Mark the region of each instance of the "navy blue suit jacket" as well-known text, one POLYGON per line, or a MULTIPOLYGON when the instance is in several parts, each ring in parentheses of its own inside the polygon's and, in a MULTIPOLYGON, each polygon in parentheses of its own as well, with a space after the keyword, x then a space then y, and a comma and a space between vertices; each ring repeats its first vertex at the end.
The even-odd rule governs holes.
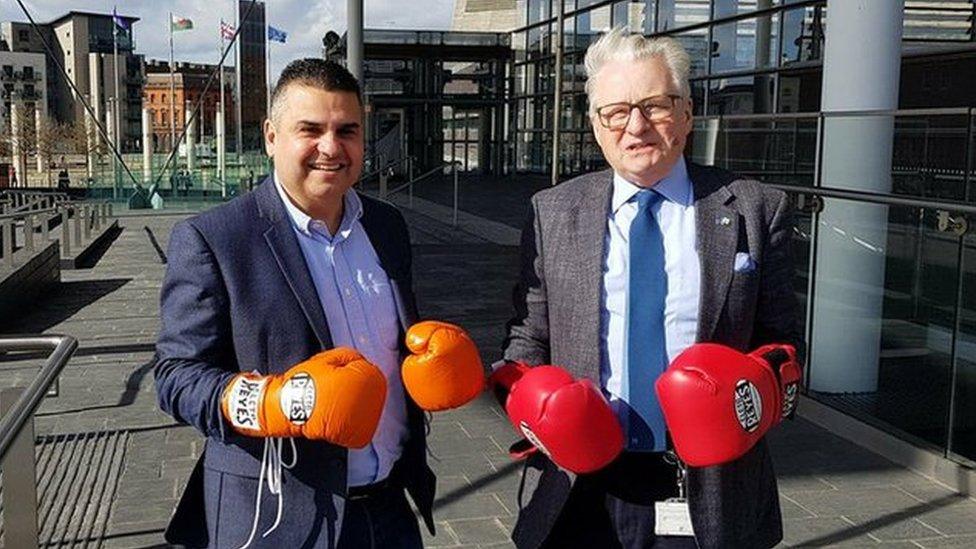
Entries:
MULTIPOLYGON (((161 324, 154 371, 159 406, 177 420, 192 425, 207 437, 205 450, 193 472, 165 536, 168 541, 193 547, 241 545, 250 533, 264 441, 235 433, 221 415, 221 394, 230 379, 241 371, 280 372, 333 345, 327 322, 288 215, 270 177, 253 192, 177 224, 170 235, 167 269, 161 292, 161 324)), ((275 518, 273 502, 265 486, 260 530, 253 546, 330 547, 336 543, 346 489, 347 449, 323 442, 296 439, 298 458, 297 466, 283 473, 284 512, 281 525, 266 539, 259 536, 275 518)), ((364 196, 361 222, 392 284, 402 333, 416 320, 416 305, 412 287, 410 242, 404 218, 393 206, 364 196)), ((433 534, 432 508, 435 479, 425 460, 424 414, 407 398, 409 438, 393 474, 403 482, 433 534)), ((284 460, 291 459, 285 443, 284 460)))

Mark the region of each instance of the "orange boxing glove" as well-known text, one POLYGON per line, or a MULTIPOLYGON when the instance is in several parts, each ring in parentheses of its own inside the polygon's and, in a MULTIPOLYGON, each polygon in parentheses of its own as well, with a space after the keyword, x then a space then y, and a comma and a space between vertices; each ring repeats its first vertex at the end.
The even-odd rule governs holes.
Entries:
POLYGON ((406 345, 413 354, 404 359, 402 366, 402 376, 404 387, 414 401, 424 410, 437 411, 460 407, 477 397, 483 388, 485 374, 477 347, 462 328, 448 323, 433 321, 424 321, 411 326, 406 335, 406 345))
POLYGON ((302 437, 314 440, 323 440, 348 448, 361 448, 370 442, 378 425, 386 396, 386 380, 382 372, 352 348, 338 348, 322 352, 294 366, 284 373, 265 376, 251 373, 237 374, 225 388, 222 398, 222 409, 224 416, 236 431, 247 436, 262 437, 302 437))

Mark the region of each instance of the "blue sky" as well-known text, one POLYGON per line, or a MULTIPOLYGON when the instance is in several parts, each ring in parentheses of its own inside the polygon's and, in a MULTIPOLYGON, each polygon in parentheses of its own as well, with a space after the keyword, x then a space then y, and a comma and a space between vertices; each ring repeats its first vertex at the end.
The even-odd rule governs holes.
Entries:
MULTIPOLYGON (((22 0, 35 20, 42 22, 49 21, 71 10, 111 13, 113 6, 117 6, 119 14, 140 17, 134 28, 137 51, 149 58, 169 59, 167 20, 169 12, 192 19, 194 30, 175 33, 175 56, 177 60, 213 63, 217 62, 219 38, 218 29, 220 19, 230 22, 234 20, 234 1, 228 0, 22 0)), ((321 55, 321 37, 330 29, 342 35, 346 26, 346 0, 266 0, 269 24, 288 32, 288 43, 271 43, 272 70, 274 79, 288 61, 300 57, 321 55)), ((455 0, 364 0, 364 15, 366 28, 450 29, 455 0)), ((16 0, 1 0, 0 5, 0 21, 27 21, 16 0)))

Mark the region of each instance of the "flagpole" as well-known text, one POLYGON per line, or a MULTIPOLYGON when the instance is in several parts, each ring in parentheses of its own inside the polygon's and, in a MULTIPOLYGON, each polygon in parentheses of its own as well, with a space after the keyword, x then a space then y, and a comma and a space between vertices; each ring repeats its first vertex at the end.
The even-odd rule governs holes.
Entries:
MULTIPOLYGON (((225 101, 225 95, 223 61, 225 44, 224 43, 224 34, 223 21, 221 20, 219 61, 220 103, 220 107, 221 117, 224 117, 226 112, 225 101)), ((218 164, 218 175, 222 188, 225 189, 223 167, 218 164)), ((217 137, 217 147, 223 147, 223 140, 217 137)), ((226 152, 224 151, 218 151, 218 159, 226 152)), ((214 130, 216 139, 219 128, 214 130)))
POLYGON ((267 13, 266 11, 265 20, 265 34, 266 62, 266 116, 270 118, 271 99, 270 95, 271 81, 271 42, 268 35, 267 13))
MULTIPOLYGON (((119 81, 117 36, 118 32, 117 23, 113 16, 112 26, 113 28, 113 61, 114 83, 114 93, 115 99, 113 107, 114 112, 113 131, 115 141, 114 145, 121 155, 121 150, 119 130, 120 126, 119 117, 120 110, 119 105, 119 81)), ((117 157, 113 154, 113 199, 118 199, 118 166, 117 157)))
POLYGON ((175 75, 174 71, 175 67, 174 54, 173 23, 173 13, 169 12, 169 34, 170 56, 170 107, 171 151, 176 150, 175 111, 175 75))
POLYGON ((241 88, 241 76, 242 38, 243 34, 242 23, 240 16, 240 0, 234 0, 236 13, 238 38, 235 44, 235 62, 236 94, 236 118, 235 122, 236 130, 236 150, 238 157, 238 163, 240 163, 242 154, 242 106, 243 92, 241 88))

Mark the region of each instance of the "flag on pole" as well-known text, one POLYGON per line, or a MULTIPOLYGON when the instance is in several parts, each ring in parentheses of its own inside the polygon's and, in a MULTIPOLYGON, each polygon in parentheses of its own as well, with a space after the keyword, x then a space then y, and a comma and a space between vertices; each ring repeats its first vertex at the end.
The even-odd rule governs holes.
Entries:
POLYGON ((220 23, 220 33, 222 38, 229 40, 233 39, 235 32, 235 27, 221 20, 220 23))
POLYGON ((171 31, 179 31, 190 30, 194 27, 192 21, 188 18, 176 16, 175 14, 171 16, 171 31))
POLYGON ((113 6, 112 18, 115 25, 118 29, 124 30, 128 30, 128 25, 126 21, 121 17, 117 13, 116 8, 117 7, 113 6))
POLYGON ((268 25, 268 40, 282 43, 286 43, 287 36, 286 32, 268 25))

